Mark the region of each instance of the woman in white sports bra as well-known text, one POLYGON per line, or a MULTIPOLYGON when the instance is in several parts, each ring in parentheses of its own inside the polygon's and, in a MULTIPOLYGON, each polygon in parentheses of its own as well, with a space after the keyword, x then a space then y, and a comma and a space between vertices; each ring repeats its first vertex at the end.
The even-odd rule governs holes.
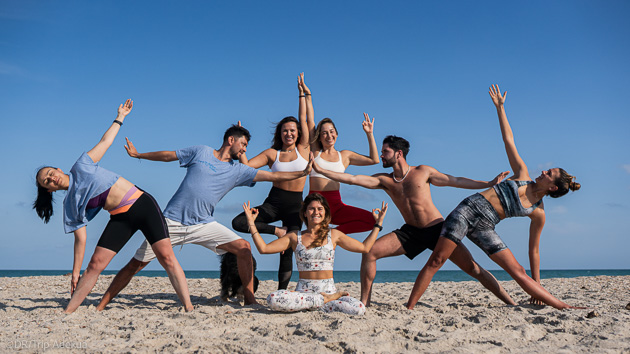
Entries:
MULTIPOLYGON (((308 164, 310 152, 307 116, 313 114, 307 110, 307 104, 311 99, 310 91, 304 83, 304 73, 298 75, 299 105, 299 120, 292 116, 286 117, 277 124, 271 148, 265 150, 249 161, 243 153, 239 161, 254 168, 258 168, 268 165, 273 172, 279 171, 287 172, 304 170, 308 164)), ((288 231, 300 230, 302 223, 299 216, 299 211, 302 201, 302 195, 307 176, 289 181, 273 182, 273 186, 263 204, 256 207, 260 212, 255 225, 260 233, 275 235, 282 238, 288 231), (278 221, 282 221, 282 227, 277 227, 269 224, 278 221)), ((280 255, 280 262, 278 274, 278 289, 286 289, 292 274, 292 250, 290 249, 280 255)), ((233 219, 232 224, 234 230, 245 233, 250 232, 245 214, 241 213, 233 219)))
MULTIPOLYGON (((323 169, 343 173, 349 165, 365 166, 380 163, 379 154, 373 133, 374 119, 370 120, 368 114, 364 113, 363 129, 367 136, 369 148, 369 156, 362 155, 350 150, 339 151, 335 149, 338 133, 333 121, 329 118, 322 119, 315 128, 314 120, 308 120, 311 138, 311 149, 315 157, 314 161, 323 169)), ((319 193, 326 198, 331 208, 332 219, 331 223, 337 225, 337 229, 347 234, 369 231, 372 227, 372 217, 369 211, 344 204, 339 193, 340 183, 329 179, 313 170, 310 175, 309 186, 309 193, 319 193)))
POLYGON ((315 193, 307 195, 300 210, 300 216, 306 225, 306 229, 302 231, 290 231, 286 236, 273 241, 268 244, 264 241, 257 230, 255 221, 261 212, 255 208, 251 208, 248 201, 243 206, 253 240, 258 250, 262 254, 276 253, 291 249, 295 252, 297 265, 299 273, 299 280, 295 291, 279 290, 272 293, 267 297, 267 302, 270 308, 277 311, 290 312, 318 309, 328 312, 336 311, 356 315, 363 315, 365 311, 365 305, 355 298, 348 296, 347 292, 337 290, 334 284, 333 271, 335 248, 338 245, 351 252, 364 253, 369 252, 382 228, 382 224, 387 211, 387 204, 383 201, 381 209, 372 209, 373 224, 372 231, 362 243, 348 236, 337 229, 330 229, 329 225, 331 218, 330 209, 326 200, 322 195, 315 193))

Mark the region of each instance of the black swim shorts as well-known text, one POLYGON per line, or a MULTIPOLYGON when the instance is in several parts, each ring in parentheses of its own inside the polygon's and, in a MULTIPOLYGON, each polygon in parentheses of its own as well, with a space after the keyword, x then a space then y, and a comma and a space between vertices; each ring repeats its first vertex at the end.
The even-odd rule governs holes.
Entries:
POLYGON ((444 222, 443 221, 425 228, 419 228, 406 224, 405 224, 399 229, 393 231, 401 243, 406 255, 410 259, 412 259, 422 252, 427 249, 434 250, 439 238, 442 227, 444 222))

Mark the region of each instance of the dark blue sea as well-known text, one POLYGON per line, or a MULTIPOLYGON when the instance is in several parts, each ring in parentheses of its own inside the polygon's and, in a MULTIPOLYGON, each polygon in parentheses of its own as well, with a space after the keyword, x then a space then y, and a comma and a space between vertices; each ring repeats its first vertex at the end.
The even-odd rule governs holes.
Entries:
MULTIPOLYGON (((541 278, 545 279, 552 278, 571 278, 576 277, 605 275, 610 276, 621 276, 630 275, 630 269, 621 270, 599 269, 593 270, 541 270, 541 278)), ((418 274, 418 271, 377 271, 375 282, 379 283, 392 282, 414 282, 418 274)), ((68 274, 70 270, 0 270, 0 277, 54 276, 68 274)), ((461 270, 439 270, 433 280, 436 281, 469 281, 473 279, 461 270)), ((359 271, 334 271, 334 278, 336 282, 360 282, 359 271)), ((185 271, 187 278, 219 278, 219 271, 185 271)), ((256 275, 261 281, 268 280, 276 280, 277 272, 273 271, 256 271, 256 275)), ((158 277, 166 277, 166 271, 141 271, 137 276, 158 277)), ((504 270, 492 270, 491 273, 499 280, 511 280, 511 278, 504 270)), ((298 272, 294 271, 291 281, 297 281, 298 277, 298 272)), ((107 275, 117 273, 114 271, 104 271, 103 274, 107 275)))

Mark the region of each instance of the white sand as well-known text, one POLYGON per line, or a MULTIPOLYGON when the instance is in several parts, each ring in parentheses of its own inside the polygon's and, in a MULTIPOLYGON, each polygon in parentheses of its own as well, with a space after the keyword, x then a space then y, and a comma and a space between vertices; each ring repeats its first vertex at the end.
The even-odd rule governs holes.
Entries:
MULTIPOLYGON (((378 283, 374 284, 373 305, 364 317, 354 317, 339 313, 328 314, 317 311, 288 314, 272 312, 263 306, 243 307, 236 302, 222 303, 219 299, 219 282, 215 279, 188 279, 194 313, 183 313, 167 278, 136 277, 127 289, 104 312, 97 312, 94 307, 113 276, 102 276, 90 296, 74 314, 65 315, 61 313, 69 298, 69 277, 59 276, 40 277, 0 278, 0 352, 12 352, 16 349, 26 352, 68 352, 68 347, 81 348, 91 352, 139 352, 155 351, 178 352, 286 352, 297 353, 320 352, 526 352, 555 353, 592 352, 630 352, 630 310, 625 307, 630 301, 630 276, 614 277, 606 276, 543 280, 543 285, 553 294, 571 305, 591 307, 586 310, 556 310, 552 308, 526 304, 528 297, 513 281, 501 282, 520 306, 514 307, 506 306, 475 282, 433 282, 415 310, 409 311, 404 306, 413 283, 378 283), (596 311, 600 316, 587 319, 587 313, 596 311)), ((272 281, 264 281, 256 294, 261 305, 277 284, 272 281)), ((359 283, 342 283, 337 286, 358 297, 359 283)))

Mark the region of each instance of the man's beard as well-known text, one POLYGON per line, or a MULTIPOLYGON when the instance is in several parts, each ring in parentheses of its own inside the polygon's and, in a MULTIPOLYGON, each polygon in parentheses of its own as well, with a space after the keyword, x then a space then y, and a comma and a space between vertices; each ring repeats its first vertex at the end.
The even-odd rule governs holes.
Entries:
POLYGON ((391 162, 387 160, 383 159, 383 163, 382 163, 384 168, 388 168, 393 166, 394 164, 394 162, 391 162))

